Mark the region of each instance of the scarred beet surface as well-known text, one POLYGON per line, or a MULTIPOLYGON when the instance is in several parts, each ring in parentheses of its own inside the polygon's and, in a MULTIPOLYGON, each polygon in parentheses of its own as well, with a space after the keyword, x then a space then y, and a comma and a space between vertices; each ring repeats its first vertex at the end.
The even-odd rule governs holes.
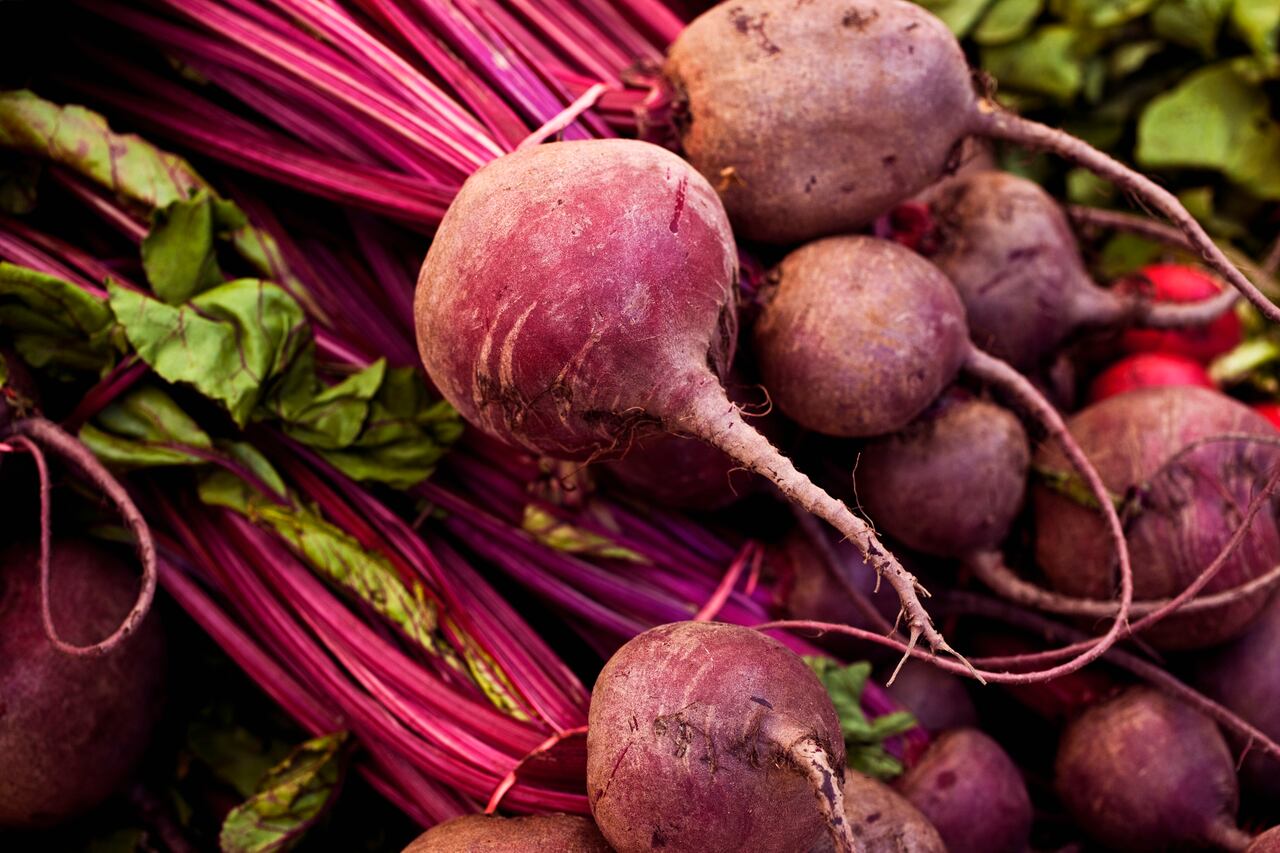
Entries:
MULTIPOLYGON (((41 623, 38 575, 38 548, 33 542, 8 546, 0 555, 0 827, 25 828, 52 825, 97 805, 124 782, 144 751, 160 711, 164 663, 164 641, 157 618, 153 615, 122 645, 100 657, 75 657, 57 650, 46 637, 41 623)), ((51 600, 55 625, 63 639, 80 644, 96 642, 111 633, 136 600, 137 574, 102 546, 73 538, 53 541, 51 600)))
MULTIPOLYGON (((947 849, 935 828, 917 808, 887 785, 863 774, 851 770, 846 773, 845 792, 846 815, 860 844, 860 853, 946 853, 947 849)), ((824 838, 810 853, 832 853, 830 840, 824 838)))
POLYGON ((592 812, 603 834, 620 853, 657 849, 711 853, 749 849, 765 853, 808 849, 825 830, 817 797, 830 797, 831 787, 841 785, 845 753, 838 717, 822 685, 800 658, 772 639, 746 628, 715 623, 679 622, 650 629, 628 642, 605 665, 593 691, 589 717, 587 783, 592 812), (829 759, 830 767, 815 783, 812 770, 796 762, 797 750, 816 747, 829 759))
POLYGON ((562 853, 608 853, 611 849, 589 817, 557 814, 506 818, 497 816, 467 815, 437 825, 414 840, 402 853, 532 853, 539 851, 562 853))

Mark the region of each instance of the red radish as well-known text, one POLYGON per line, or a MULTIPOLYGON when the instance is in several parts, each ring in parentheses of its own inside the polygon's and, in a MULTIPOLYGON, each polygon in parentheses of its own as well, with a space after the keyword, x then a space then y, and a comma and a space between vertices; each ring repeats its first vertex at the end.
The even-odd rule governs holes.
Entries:
POLYGON ((416 294, 415 315, 419 349, 430 379, 471 424, 504 441, 555 457, 578 460, 617 457, 638 437, 666 431, 700 438, 773 483, 792 501, 831 523, 860 550, 899 594, 909 631, 939 651, 949 649, 920 604, 914 579, 848 508, 819 489, 744 420, 721 386, 736 341, 736 250, 724 210, 712 187, 682 159, 660 147, 630 139, 550 143, 510 153, 471 175, 448 210, 423 265, 416 294))
POLYGON ((587 785, 592 812, 603 835, 619 853, 659 849, 708 853, 748 849, 760 853, 806 850, 820 839, 825 824, 839 853, 854 851, 843 798, 845 751, 840 724, 828 694, 804 661, 779 643, 751 629, 717 623, 681 622, 652 628, 629 641, 606 663, 592 693, 587 741, 587 785))
MULTIPOLYGON (((30 542, 8 546, 0 555, 0 828, 30 828, 56 824, 94 807, 124 783, 145 750, 160 709, 164 668, 164 639, 155 616, 144 620, 130 636, 97 658, 65 654, 49 640, 42 625, 39 546, 30 542)), ((104 547, 83 539, 54 540, 51 564, 51 612, 59 634, 72 643, 93 644, 112 632, 134 603, 138 582, 134 572, 104 547)))
POLYGON ((937 829, 950 853, 1022 853, 1027 849, 1032 821, 1031 803, 1020 771, 1000 746, 988 736, 974 729, 958 729, 946 733, 933 743, 917 763, 897 783, 898 790, 929 819, 937 829))
POLYGON ((1146 352, 1127 356, 1117 361, 1098 374, 1090 385, 1088 396, 1090 402, 1096 402, 1139 389, 1164 386, 1190 386, 1213 389, 1215 384, 1203 366, 1198 362, 1184 356, 1168 353, 1146 352))
MULTIPOLYGON (((1122 337, 1122 344, 1129 352, 1162 352, 1183 355, 1204 363, 1233 349, 1241 340, 1241 325, 1238 315, 1229 311, 1206 325, 1181 329, 1130 329, 1122 337)), ((1154 264, 1143 268, 1133 279, 1121 283, 1116 287, 1142 294, 1159 302, 1188 303, 1209 299, 1222 292, 1222 285, 1200 269, 1178 264, 1154 264)))
MULTIPOLYGON (((1210 284, 1209 292, 1188 300, 1195 305, 1172 305, 1145 291, 1121 288, 1104 289, 1095 284, 1087 271, 1067 216, 1054 198, 1032 181, 1002 171, 985 171, 954 179, 928 197, 929 232, 920 242, 923 253, 951 279, 965 303, 972 339, 981 348, 1027 371, 1043 367, 1065 342, 1082 331, 1135 325, 1186 327, 1227 319, 1235 293, 1222 294, 1210 284)), ((1167 333, 1194 335, 1193 330, 1167 333)))
MULTIPOLYGON (((859 853, 948 853, 938 832, 923 814, 907 800, 884 783, 852 770, 847 770, 844 790, 846 816, 859 843, 859 853)), ((830 853, 834 849, 829 839, 825 838, 808 853, 830 853)))
POLYGON ((1212 847, 1239 852, 1249 845, 1249 837, 1234 824, 1238 798, 1233 757, 1216 726, 1209 718, 1149 687, 1135 687, 1089 710, 1069 726, 1060 743, 1055 768, 1055 787, 1074 820, 1091 836, 1113 850, 1158 851, 1212 847))
POLYGON ((1280 404, 1276 403, 1259 403, 1250 407, 1262 416, 1280 431, 1280 404))
POLYGON ((671 46, 664 72, 673 91, 683 149, 699 171, 719 188, 738 234, 748 239, 786 244, 856 230, 939 179, 954 164, 966 136, 988 137, 1053 152, 1109 180, 1176 224, 1222 276, 1251 300, 1269 319, 1280 320, 1280 312, 1229 261, 1171 192, 1071 135, 1015 116, 978 91, 960 45, 941 20, 908 0, 862 0, 797 3, 793 0, 726 0, 689 24, 671 46))
POLYGON ((404 849, 403 853, 528 853, 532 851, 555 851, 559 853, 610 853, 611 849, 590 818, 577 815, 554 814, 506 818, 486 815, 471 815, 455 818, 432 828, 417 838, 404 849))
MULTIPOLYGON (((1136 599, 1165 599, 1177 595, 1212 562, 1239 526, 1239 514, 1280 460, 1280 450, 1264 442, 1275 437, 1275 428, 1246 406, 1217 392, 1191 387, 1172 386, 1135 390, 1092 405, 1068 420, 1069 428, 1113 495, 1127 500, 1126 534, 1133 564, 1136 599), (1257 435, 1264 441, 1250 442, 1247 435, 1257 435)), ((1033 463, 1043 478, 1033 489, 1036 561, 1055 590, 1077 598, 1110 599, 1116 582, 1112 556, 1094 507, 1083 505, 1075 490, 1048 478, 1066 470, 1059 451, 1045 447, 1033 463)), ((1141 634, 1145 639, 1160 648, 1199 648, 1222 642, 1240 634, 1262 609, 1268 594, 1264 589, 1223 605, 1192 613, 1175 614, 1141 634)), ((1280 562, 1280 531, 1273 513, 1261 512, 1254 519, 1243 542, 1202 590, 1202 595, 1224 591, 1263 575, 1280 562)))

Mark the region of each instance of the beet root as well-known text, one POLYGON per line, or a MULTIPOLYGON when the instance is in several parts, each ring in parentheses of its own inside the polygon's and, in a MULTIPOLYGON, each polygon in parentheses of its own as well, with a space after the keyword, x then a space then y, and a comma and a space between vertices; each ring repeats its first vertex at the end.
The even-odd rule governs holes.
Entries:
POLYGON ((430 379, 469 422, 503 441, 570 461, 618 457, 636 438, 663 431, 700 438, 775 485, 795 504, 831 523, 863 553, 900 597, 908 630, 936 651, 950 650, 921 605, 914 577, 878 542, 867 524, 816 486, 744 420, 721 386, 736 342, 736 250, 724 210, 711 186, 682 159, 660 147, 626 139, 541 144, 504 156, 471 175, 451 205, 424 261, 415 297, 415 319, 420 353, 430 379))
MULTIPOLYGON (((1241 510, 1280 460, 1280 449, 1238 437, 1242 435, 1275 436, 1269 423, 1243 405, 1215 392, 1193 387, 1161 387, 1134 391, 1092 405, 1069 420, 1068 426, 1114 495, 1134 496, 1127 513, 1126 536, 1133 562, 1136 599, 1167 599, 1184 590, 1218 554, 1234 533, 1241 510), (1236 436, 1226 440, 1206 440, 1229 435, 1236 436)), ((1111 556, 1095 511, 1061 490, 1039 482, 1033 489, 1036 559, 1053 589, 1079 599, 1110 599, 1115 587, 1111 556)), ((1237 636, 1261 610, 1268 595, 1263 589, 1215 608, 1173 615, 1143 633, 1145 639, 1160 648, 1202 648, 1237 636)), ((1248 535, 1200 594, 1222 592, 1263 575, 1280 561, 1280 535, 1273 512, 1260 512, 1252 521, 1248 535)), ((1037 471, 1063 471, 1060 453, 1047 447, 1036 458, 1037 471)))
POLYGON ((1067 810, 1088 834, 1114 850, 1154 851, 1212 846, 1228 850, 1244 850, 1250 839, 1234 825, 1238 794, 1233 759, 1217 727, 1207 717, 1151 688, 1135 687, 1104 703, 1090 708, 1067 728, 1060 743, 1055 766, 1055 786, 1067 810))
POLYGON ((922 412, 958 374, 969 348, 963 306, 950 282, 932 265, 898 244, 865 236, 840 236, 809 243, 786 256, 773 275, 776 284, 755 327, 755 350, 766 387, 781 411, 808 429, 837 437, 862 437, 889 433, 904 427, 922 412))
MULTIPOLYGON (((1274 740, 1280 738, 1280 598, 1274 598, 1260 617, 1243 636, 1231 643, 1198 656, 1192 667, 1192 681, 1210 697, 1242 716, 1274 740)), ((1246 755, 1240 769, 1240 781, 1246 791, 1255 795, 1262 802, 1280 802, 1280 761, 1251 749, 1246 755)), ((1242 738, 1232 738, 1232 745, 1242 750, 1246 745, 1242 738)))
POLYGON ((920 726, 931 732, 940 732, 952 729, 978 726, 978 713, 966 685, 966 680, 945 672, 929 663, 913 660, 904 665, 893 682, 885 688, 894 699, 913 715, 920 726))
MULTIPOLYGON (((858 840, 860 853, 947 853, 947 849, 937 831, 924 815, 907 800, 884 783, 863 774, 850 770, 846 774, 844 790, 845 812, 854 835, 858 840)), ((829 839, 823 839, 810 853, 830 853, 833 849, 829 839)))
POLYGON ((852 850, 842 795, 845 753, 839 721, 826 691, 805 663, 782 645, 752 629, 716 623, 684 622, 656 627, 630 640, 605 664, 592 694, 587 741, 587 778, 589 803, 600 830, 619 853, 657 849, 710 853, 748 849, 765 853, 808 849, 828 826, 838 851, 852 850))
POLYGON ((435 826, 417 838, 404 849, 403 853, 529 853, 533 851, 556 851, 560 853, 610 853, 611 849, 590 818, 577 815, 554 814, 506 818, 487 815, 469 815, 456 818, 435 826))
MULTIPOLYGON (((31 828, 51 825, 94 807, 124 783, 143 753, 160 710, 164 665, 164 639, 155 616, 143 621, 129 638, 99 657, 79 657, 62 652, 46 637, 41 618, 38 547, 30 542, 6 547, 0 563, 0 828, 31 828)), ((91 643, 112 632, 134 603, 139 582, 133 572, 106 549, 86 541, 68 539, 54 542, 51 573, 53 618, 61 635, 76 643, 91 643)))
POLYGON ((1022 507, 1031 455, 1029 441, 1018 419, 1007 410, 984 400, 944 401, 901 431, 866 445, 854 472, 858 498, 879 529, 913 549, 939 556, 961 557, 978 550, 996 549, 1004 539, 1022 507))
POLYGON ((1263 833, 1255 838, 1247 849, 1245 853, 1280 853, 1280 826, 1263 833))
POLYGON ((960 729, 944 733, 897 783, 898 790, 934 825, 951 853, 1022 853, 1028 845, 1032 819, 1030 799, 1019 770, 1000 746, 985 734, 973 729, 960 729))
POLYGON ((672 45, 663 71, 673 92, 683 148, 698 170, 719 188, 738 234, 756 240, 787 244, 859 229, 939 179, 958 159, 964 138, 976 134, 1054 153, 1105 178, 1167 217, 1226 279, 1273 321, 1280 321, 1280 312, 1234 267, 1175 196, 1142 175, 1069 134, 1017 117, 974 91, 971 72, 956 38, 937 17, 908 0, 797 3, 792 0, 727 0, 689 23, 672 45))

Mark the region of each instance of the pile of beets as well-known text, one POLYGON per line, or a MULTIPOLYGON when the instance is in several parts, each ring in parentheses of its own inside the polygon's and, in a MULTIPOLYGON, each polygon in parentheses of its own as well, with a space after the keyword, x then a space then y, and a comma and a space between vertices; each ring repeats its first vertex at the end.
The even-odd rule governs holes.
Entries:
MULTIPOLYGON (((1280 760, 1273 741, 1280 739, 1280 531, 1273 494, 1280 480, 1276 409, 1223 394, 1206 365, 1241 342, 1240 295, 1267 321, 1280 315, 1166 191, 1076 139, 1009 114, 976 87, 959 45, 939 19, 907 0, 729 0, 697 17, 671 47, 665 69, 681 150, 628 139, 546 142, 501 157, 469 178, 432 239, 413 305, 421 357, 431 381, 472 426, 527 452, 587 464, 602 487, 713 516, 747 495, 770 491, 793 504, 801 520, 770 552, 788 621, 774 623, 881 663, 896 695, 933 737, 887 784, 847 768, 845 735, 830 696, 806 662, 760 630, 710 621, 673 622, 639 634, 613 655, 594 684, 587 741, 587 791, 593 815, 469 816, 430 829, 409 851, 937 851, 995 853, 1031 850, 1042 828, 1111 850, 1280 850, 1280 760), (987 138, 1054 152, 1112 181, 1180 228, 1182 246, 1207 265, 1157 264, 1108 287, 1092 281, 1066 212, 1035 183, 995 170, 979 151, 987 138), (968 631, 961 617, 981 612, 1065 646, 1028 654, 1014 633, 968 631), (1029 733, 981 723, 1014 717, 1013 706, 1035 708, 1045 726, 1029 733), (764 262, 764 276, 744 277, 739 252, 764 262)), ((58 537, 5 551, 0 597, 0 828, 45 826, 94 806, 130 776, 160 705, 164 642, 156 619, 128 623, 140 593, 136 570, 107 546, 58 537)), ((23 450, 29 433, 6 407, 0 429, 23 450)))

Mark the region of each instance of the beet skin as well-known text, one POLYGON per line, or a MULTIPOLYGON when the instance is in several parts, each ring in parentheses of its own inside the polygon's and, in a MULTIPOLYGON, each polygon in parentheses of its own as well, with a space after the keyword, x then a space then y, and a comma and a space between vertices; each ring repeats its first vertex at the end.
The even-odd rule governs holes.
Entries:
POLYGON ((531 853, 535 851, 555 851, 559 853, 610 853, 611 849, 590 818, 576 815, 555 814, 506 818, 486 815, 469 815, 453 819, 430 829, 405 848, 403 853, 531 853))

